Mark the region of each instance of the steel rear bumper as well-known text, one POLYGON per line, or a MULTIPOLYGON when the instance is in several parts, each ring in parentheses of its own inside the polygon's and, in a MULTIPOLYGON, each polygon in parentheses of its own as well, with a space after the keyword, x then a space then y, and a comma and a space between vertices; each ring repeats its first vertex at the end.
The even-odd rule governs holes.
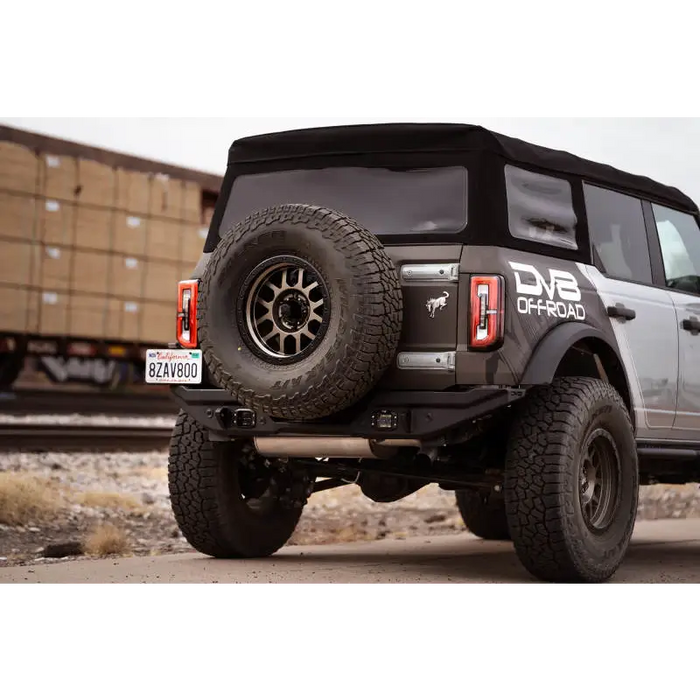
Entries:
POLYGON ((294 436, 355 437, 376 440, 403 439, 429 441, 444 436, 452 430, 473 420, 484 417, 519 400, 524 394, 523 389, 504 387, 481 387, 458 391, 426 391, 422 392, 402 391, 374 393, 360 404, 345 412, 315 422, 291 423, 248 411, 236 403, 228 393, 222 390, 180 386, 172 388, 174 399, 181 408, 210 431, 212 439, 217 440, 280 436, 294 436))

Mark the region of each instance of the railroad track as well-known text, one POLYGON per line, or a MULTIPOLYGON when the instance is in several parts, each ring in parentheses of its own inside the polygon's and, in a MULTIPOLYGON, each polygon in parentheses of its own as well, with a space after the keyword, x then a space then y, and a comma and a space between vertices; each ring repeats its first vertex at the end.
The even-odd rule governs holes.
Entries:
POLYGON ((19 389, 8 393, 0 393, 0 414, 17 416, 30 415, 67 415, 78 414, 82 415, 139 416, 174 415, 177 411, 176 405, 168 393, 159 394, 121 394, 52 390, 23 390, 19 389))
POLYGON ((142 452, 161 450, 168 447, 173 428, 153 427, 70 425, 18 424, 20 425, 0 425, 0 452, 142 452))

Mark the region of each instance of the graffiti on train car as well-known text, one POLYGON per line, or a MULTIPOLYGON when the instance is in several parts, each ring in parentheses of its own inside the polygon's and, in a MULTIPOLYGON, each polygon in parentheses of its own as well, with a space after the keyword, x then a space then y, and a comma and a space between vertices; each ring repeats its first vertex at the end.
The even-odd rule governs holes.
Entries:
POLYGON ((76 358, 42 357, 40 363, 43 370, 55 383, 82 382, 100 385, 106 385, 113 382, 118 371, 120 363, 94 358, 76 358))

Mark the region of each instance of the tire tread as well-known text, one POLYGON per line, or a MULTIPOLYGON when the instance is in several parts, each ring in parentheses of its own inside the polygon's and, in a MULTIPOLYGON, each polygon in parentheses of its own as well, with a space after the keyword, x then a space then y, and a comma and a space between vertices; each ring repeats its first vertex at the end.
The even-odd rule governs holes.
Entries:
MULTIPOLYGON (((556 582, 598 582, 606 580, 614 574, 629 543, 634 525, 638 498, 635 492, 633 512, 620 514, 628 519, 627 529, 619 545, 602 561, 596 562, 588 559, 577 541, 572 536, 571 520, 574 516, 569 491, 574 469, 578 469, 578 452, 577 437, 585 428, 590 415, 590 407, 603 402, 624 418, 629 439, 634 450, 633 428, 627 408, 616 390, 604 381, 588 378, 559 378, 550 386, 536 388, 525 400, 525 404, 512 428, 506 462, 506 513, 518 556, 529 571, 541 579, 556 582)), ((638 474, 635 449, 634 490, 638 492, 638 474)))

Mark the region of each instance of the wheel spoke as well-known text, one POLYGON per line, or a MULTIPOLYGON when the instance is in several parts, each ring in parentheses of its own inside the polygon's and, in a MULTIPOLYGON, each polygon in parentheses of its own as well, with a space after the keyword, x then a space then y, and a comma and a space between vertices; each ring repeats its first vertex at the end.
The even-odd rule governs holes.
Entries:
POLYGON ((597 467, 594 465, 590 465, 587 476, 589 483, 594 485, 594 486, 598 485, 599 481, 598 474, 599 473, 597 467))
POLYGON ((286 291, 290 289, 288 277, 289 273, 289 268, 284 268, 282 272, 281 291, 286 291))
POLYGON ((305 271, 301 268, 296 268, 297 280, 293 288, 301 291, 305 291, 304 288, 304 277, 305 271))
POLYGON ((619 458, 613 438, 605 429, 598 429, 589 439, 587 446, 583 450, 585 456, 581 464, 580 481, 580 499, 581 509, 589 528, 599 533, 609 527, 613 519, 618 486, 616 467, 619 458))
POLYGON ((268 280, 265 284, 265 288, 266 288, 271 290, 273 294, 275 299, 277 298, 282 291, 282 289, 276 286, 272 281, 273 280, 268 280))
POLYGON ((280 343, 280 350, 283 355, 288 356, 292 354, 297 354, 301 352, 301 333, 287 333, 281 332, 280 335, 281 336, 280 343), (294 348, 295 348, 293 353, 289 353, 286 348, 288 339, 293 339, 294 348))
POLYGON ((260 326, 264 323, 268 322, 268 321, 274 324, 273 314, 269 311, 263 315, 257 318, 256 319, 256 325, 259 332, 260 326))
POLYGON ((247 321, 249 330, 255 342, 264 353, 272 357, 290 359, 313 346, 322 330, 317 327, 323 324, 323 312, 326 301, 323 283, 318 275, 301 260, 291 262, 287 259, 277 262, 271 261, 266 270, 259 275, 247 299, 247 321))

